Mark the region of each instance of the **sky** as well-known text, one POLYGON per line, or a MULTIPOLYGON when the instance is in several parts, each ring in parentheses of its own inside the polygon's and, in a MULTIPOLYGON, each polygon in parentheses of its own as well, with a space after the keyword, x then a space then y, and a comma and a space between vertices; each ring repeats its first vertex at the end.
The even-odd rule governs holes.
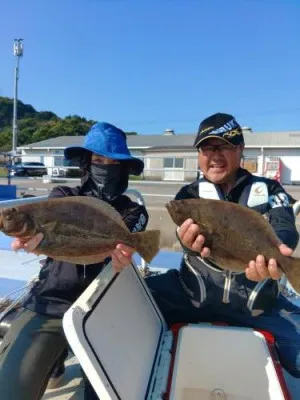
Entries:
POLYGON ((162 134, 165 129, 174 129, 175 133, 195 133, 201 120, 216 112, 226 112, 234 115, 242 126, 249 126, 255 131, 279 131, 300 130, 300 0, 52 0, 0 0, 0 96, 13 97, 13 80, 15 61, 12 50, 14 38, 24 38, 24 54, 20 66, 19 99, 34 106, 38 111, 52 111, 61 117, 75 114, 91 119, 113 123, 126 131, 135 131, 141 134, 162 134))

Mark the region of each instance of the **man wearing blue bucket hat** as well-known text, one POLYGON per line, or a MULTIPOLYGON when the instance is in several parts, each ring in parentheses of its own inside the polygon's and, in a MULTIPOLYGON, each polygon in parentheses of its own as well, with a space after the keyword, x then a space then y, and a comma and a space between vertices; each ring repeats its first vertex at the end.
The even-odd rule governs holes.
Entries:
MULTIPOLYGON (((111 260, 114 268, 119 271, 130 263, 134 249, 119 243, 110 258, 98 264, 84 266, 56 261, 48 257, 40 272, 39 280, 35 287, 31 290, 24 304, 24 310, 13 323, 10 329, 3 339, 0 349, 0 378, 1 398, 13 400, 24 400, 41 399, 48 383, 48 387, 57 386, 57 381, 63 376, 64 366, 63 362, 66 356, 68 345, 63 333, 62 324, 62 318, 65 312, 89 285, 98 274, 106 263, 111 260)), ((87 134, 82 146, 65 148, 65 159, 78 162, 82 172, 81 185, 77 187, 59 186, 53 189, 48 197, 83 196, 91 196, 96 197, 109 203, 119 212, 130 231, 140 231, 145 229, 148 221, 148 215, 146 209, 132 200, 124 194, 128 186, 129 174, 141 175, 144 165, 140 159, 131 156, 127 146, 125 133, 120 129, 106 122, 99 122, 94 125, 87 134)), ((44 237, 38 234, 25 243, 16 238, 12 245, 14 251, 23 248, 27 251, 33 251, 44 237)), ((86 379, 85 399, 97 398, 86 379)))

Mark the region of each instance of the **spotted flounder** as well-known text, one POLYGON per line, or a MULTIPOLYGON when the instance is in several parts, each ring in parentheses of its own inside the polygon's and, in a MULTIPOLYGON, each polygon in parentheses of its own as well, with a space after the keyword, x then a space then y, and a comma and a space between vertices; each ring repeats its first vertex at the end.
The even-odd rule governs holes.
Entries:
POLYGON ((76 264, 92 264, 100 262, 120 243, 134 247, 145 261, 150 262, 159 250, 159 243, 160 231, 153 230, 131 233, 126 226, 121 216, 114 208, 104 201, 95 198, 80 196, 71 196, 71 197, 47 199, 38 203, 23 204, 16 207, 2 209, 0 216, 0 230, 11 237, 25 238, 30 237, 39 232, 43 233, 44 238, 36 250, 36 254, 43 254, 57 260, 69 262, 76 264))
POLYGON ((211 251, 210 257, 216 264, 222 268, 238 272, 245 270, 251 260, 255 260, 257 255, 264 255, 266 259, 275 258, 278 264, 287 277, 291 284, 298 293, 300 292, 300 258, 291 257, 287 257, 281 254, 278 247, 281 242, 270 225, 258 212, 237 204, 220 200, 199 199, 194 199, 174 200, 167 203, 166 207, 172 219, 176 225, 180 226, 186 219, 190 218, 200 227, 200 232, 205 238, 205 244, 211 251))

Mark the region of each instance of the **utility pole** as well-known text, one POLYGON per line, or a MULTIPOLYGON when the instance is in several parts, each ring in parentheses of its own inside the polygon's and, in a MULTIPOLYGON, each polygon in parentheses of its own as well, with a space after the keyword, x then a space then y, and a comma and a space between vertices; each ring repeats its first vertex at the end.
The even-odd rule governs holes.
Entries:
POLYGON ((13 113, 13 120, 12 131, 13 135, 12 140, 12 153, 13 157, 16 154, 17 142, 18 127, 17 122, 17 109, 18 91, 19 69, 19 65, 20 59, 23 55, 23 39, 14 39, 14 45, 13 49, 14 51, 14 55, 16 58, 15 76, 14 83, 14 92, 13 113))

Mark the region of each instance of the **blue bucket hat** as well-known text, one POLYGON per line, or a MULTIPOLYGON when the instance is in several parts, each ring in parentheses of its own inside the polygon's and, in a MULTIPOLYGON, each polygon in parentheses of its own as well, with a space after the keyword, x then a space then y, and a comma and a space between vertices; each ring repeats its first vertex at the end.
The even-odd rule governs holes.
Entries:
POLYGON ((75 146, 67 147, 64 152, 65 158, 69 160, 80 157, 83 153, 87 151, 112 159, 126 162, 129 166, 129 173, 135 175, 139 175, 143 172, 144 165, 143 161, 130 155, 130 153, 126 141, 126 134, 120 129, 106 122, 99 122, 92 126, 90 130, 85 137, 84 142, 82 146, 75 146))

